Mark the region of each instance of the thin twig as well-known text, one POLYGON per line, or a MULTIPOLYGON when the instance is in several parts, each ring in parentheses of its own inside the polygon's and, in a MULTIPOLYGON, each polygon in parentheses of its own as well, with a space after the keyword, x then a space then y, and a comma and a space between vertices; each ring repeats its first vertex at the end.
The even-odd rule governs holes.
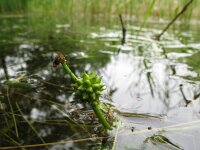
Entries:
POLYGON ((4 56, 1 60, 2 65, 4 72, 6 80, 9 80, 8 70, 7 69, 5 57, 4 56))
POLYGON ((187 99, 183 91, 183 85, 181 83, 180 87, 180 91, 186 104, 185 106, 187 107, 192 101, 187 99))
POLYGON ((122 32, 122 42, 121 40, 122 46, 125 42, 126 38, 126 29, 124 24, 123 19, 121 14, 119 14, 120 22, 121 22, 122 32))
POLYGON ((16 120, 13 109, 12 105, 10 101, 9 92, 9 88, 7 88, 7 97, 8 101, 12 114, 12 116, 15 128, 16 136, 19 137, 19 135, 17 125, 16 120))
POLYGON ((193 1, 194 0, 190 0, 182 9, 174 18, 170 21, 160 34, 156 35, 155 34, 155 39, 158 40, 160 40, 160 38, 168 29, 178 18, 179 17, 186 11, 188 7, 193 1))

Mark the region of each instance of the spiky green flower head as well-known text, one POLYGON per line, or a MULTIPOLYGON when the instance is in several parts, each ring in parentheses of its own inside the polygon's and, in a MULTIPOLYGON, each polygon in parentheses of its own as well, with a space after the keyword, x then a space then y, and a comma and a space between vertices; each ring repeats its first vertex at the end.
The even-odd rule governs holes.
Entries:
POLYGON ((100 101, 99 99, 101 95, 101 93, 104 89, 104 85, 101 81, 102 78, 101 77, 97 77, 97 75, 93 72, 89 74, 88 74, 84 72, 82 75, 82 77, 78 78, 70 69, 67 65, 67 62, 64 55, 62 53, 58 53, 58 54, 55 58, 53 64, 53 66, 57 66, 61 63, 63 67, 63 68, 70 76, 74 81, 76 83, 72 85, 75 93, 75 98, 82 102, 88 102, 92 107, 96 115, 99 119, 100 123, 101 122, 105 129, 109 129, 110 130, 112 129, 110 125, 107 121, 100 109, 99 105, 100 101))
POLYGON ((103 90, 104 90, 104 84, 101 82, 102 78, 97 76, 94 72, 92 72, 89 74, 88 75, 85 71, 82 75, 82 77, 78 79, 78 80, 74 85, 73 83, 73 88, 75 92, 75 98, 80 99, 81 101, 90 103, 95 102, 99 103, 99 99, 103 90))

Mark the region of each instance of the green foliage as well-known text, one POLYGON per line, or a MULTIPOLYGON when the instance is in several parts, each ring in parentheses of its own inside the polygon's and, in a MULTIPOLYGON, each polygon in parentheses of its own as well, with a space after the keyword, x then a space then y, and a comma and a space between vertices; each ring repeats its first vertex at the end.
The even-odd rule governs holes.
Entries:
POLYGON ((0 3, 0 13, 15 13, 24 12, 26 10, 27 6, 27 0, 1 0, 0 3))
MULTIPOLYGON (((60 16, 64 17, 68 20, 76 17, 80 18, 81 17, 80 13, 88 18, 92 19, 92 14, 102 14, 106 19, 110 19, 112 14, 120 14, 120 13, 128 15, 135 15, 137 19, 145 20, 146 17, 151 14, 151 16, 156 17, 163 17, 170 18, 174 16, 178 9, 182 8, 183 5, 188 2, 187 0, 173 1, 174 0, 166 1, 159 1, 153 0, 154 1, 144 0, 139 0, 141 1, 135 0, 100 0, 102 1, 96 0, 91 1, 87 0, 55 0, 57 1, 49 0, 0 0, 0 12, 5 13, 11 13, 22 12, 26 11, 30 14, 33 14, 41 16, 49 16, 50 18, 56 16, 60 16)), ((188 14, 181 18, 185 18, 190 19, 192 15, 192 17, 199 18, 199 12, 198 10, 199 6, 199 0, 194 0, 194 3, 187 13, 188 14)))

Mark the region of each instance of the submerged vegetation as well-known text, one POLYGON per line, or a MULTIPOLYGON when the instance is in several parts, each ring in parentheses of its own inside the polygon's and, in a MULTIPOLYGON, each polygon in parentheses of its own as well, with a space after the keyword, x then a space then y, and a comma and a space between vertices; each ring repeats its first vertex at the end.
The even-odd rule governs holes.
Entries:
POLYGON ((147 149, 197 149, 200 145, 199 141, 200 121, 200 64, 199 60, 200 50, 199 17, 200 0, 162 0, 74 0, 0 0, 0 6, 0 121, 0 149, 80 149, 117 149, 147 149), (67 62, 61 53, 54 62, 54 66, 62 64, 63 69, 52 68, 52 62, 57 55, 56 50, 62 50, 62 54, 67 54, 67 62), (155 35, 160 35, 160 40, 154 40, 155 35))
POLYGON ((176 149, 180 149, 179 150, 183 148, 180 148, 180 147, 176 145, 167 138, 165 136, 159 135, 154 135, 152 136, 147 138, 144 142, 148 143, 146 142, 152 142, 154 145, 159 144, 165 144, 169 145, 174 148, 176 149))

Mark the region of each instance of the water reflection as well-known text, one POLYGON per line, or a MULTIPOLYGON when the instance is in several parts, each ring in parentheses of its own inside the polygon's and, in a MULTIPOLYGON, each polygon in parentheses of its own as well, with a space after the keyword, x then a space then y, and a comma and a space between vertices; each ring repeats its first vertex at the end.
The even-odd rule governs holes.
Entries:
MULTIPOLYGON (((144 45, 147 54, 152 54, 147 56, 143 52, 143 56, 135 56, 141 48, 134 47, 128 52, 117 55, 112 57, 111 61, 103 71, 110 75, 107 82, 109 86, 113 86, 119 90, 113 95, 113 99, 119 106, 128 105, 133 111, 137 110, 138 111, 150 113, 165 114, 170 110, 181 106, 178 104, 184 103, 181 95, 182 93, 178 86, 187 83, 177 76, 190 76, 197 73, 188 70, 187 65, 173 62, 170 58, 162 59, 162 55, 158 53, 155 47, 149 49, 144 45), (139 105, 142 107, 138 109, 139 105)), ((159 44, 156 45, 159 47, 159 44)), ((187 56, 187 54, 184 55, 187 56)))
MULTIPOLYGON (((144 119, 117 115, 124 124, 119 135, 118 141, 121 147, 126 146, 131 140, 141 144, 149 134, 145 134, 143 138, 140 134, 134 137, 129 132, 133 125, 138 129, 139 125, 155 127, 163 127, 180 123, 186 123, 190 121, 199 120, 199 113, 200 87, 198 78, 197 81, 188 78, 191 77, 199 77, 199 53, 195 52, 199 50, 198 44, 192 43, 191 34, 185 34, 182 38, 187 37, 186 40, 191 44, 183 44, 182 40, 178 39, 170 34, 165 36, 160 42, 155 41, 150 37, 160 31, 153 29, 143 29, 139 32, 140 28, 135 26, 128 27, 127 39, 125 44, 121 45, 121 31, 120 26, 114 27, 112 29, 93 27, 90 32, 82 34, 75 32, 70 24, 58 24, 47 31, 38 30, 41 34, 37 33, 33 34, 34 30, 30 24, 25 24, 28 18, 18 19, 4 21, 6 28, 1 28, 2 33, 0 38, 3 39, 0 45, 1 49, 0 57, 1 59, 0 77, 1 81, 0 90, 1 118, 0 128, 2 139, 0 142, 0 146, 8 146, 32 144, 36 144, 44 142, 52 142, 81 139, 87 139, 83 142, 77 141, 66 143, 68 144, 50 147, 53 149, 59 148, 72 149, 85 149, 104 146, 110 148, 112 147, 113 135, 103 132, 101 126, 95 118, 90 107, 74 103, 72 92, 70 87, 71 81, 69 77, 60 69, 56 69, 52 67, 52 61, 57 50, 61 50, 66 54, 70 68, 78 75, 85 71, 96 71, 101 75, 110 93, 106 91, 102 99, 108 100, 109 95, 113 103, 119 111, 131 113, 134 112, 147 114, 167 116, 167 120, 152 120, 148 118, 144 119), (16 126, 13 120, 13 112, 16 119, 16 126), (15 132, 20 132, 17 138, 15 132), (14 82, 9 84, 6 80, 14 82), (9 106, 8 98, 11 104, 9 106), (97 139, 93 137, 101 137, 97 139)), ((178 137, 173 133, 169 133, 173 137, 178 137)), ((193 136, 198 139, 198 135, 194 133, 193 136)), ((184 135, 181 139, 188 138, 184 135)))
MULTIPOLYGON (((136 146, 135 143, 142 143, 141 139, 144 139, 143 135, 131 136, 130 132, 133 126, 139 128, 141 124, 148 126, 161 128, 170 125, 185 123, 195 121, 199 121, 199 93, 200 87, 198 82, 193 82, 189 80, 185 80, 185 78, 192 77, 198 77, 198 66, 195 60, 199 55, 195 51, 199 49, 193 47, 192 52, 190 46, 180 43, 182 42, 173 38, 175 37, 168 37, 168 41, 155 42, 143 35, 143 43, 134 36, 130 37, 126 44, 120 49, 120 53, 111 57, 111 62, 104 67, 101 71, 108 86, 115 90, 112 94, 112 100, 118 109, 123 112, 138 112, 148 114, 152 114, 168 116, 168 119, 162 122, 153 120, 131 119, 130 117, 126 118, 122 117, 122 122, 125 123, 125 129, 121 131, 116 148, 124 145, 124 148, 131 143, 134 138, 134 145, 131 147, 141 147, 141 145, 136 146), (184 51, 178 51, 184 47, 184 51), (186 57, 187 63, 183 63, 186 57), (190 69, 191 66, 195 71, 190 69)), ((192 131, 187 133, 194 137, 199 136, 192 131)), ((171 137, 177 138, 177 134, 173 133, 169 133, 171 137)), ((111 44, 110 47, 118 47, 111 44)), ((187 148, 189 146, 182 144, 187 148)), ((196 141, 194 145, 198 145, 196 141)), ((185 139, 182 134, 182 139, 185 139)), ((148 134, 144 136, 150 136, 148 134)), ((197 122, 198 126, 199 122, 197 122)))
MULTIPOLYGON (((73 49, 70 48, 68 42, 62 42, 66 38, 61 39, 55 36, 48 39, 48 41, 43 41, 41 38, 36 40, 34 36, 22 34, 27 31, 21 29, 25 26, 22 26, 16 35, 6 32, 7 36, 6 42, 1 45, 1 64, 2 62, 1 73, 1 86, 1 113, 1 132, 2 137, 0 146, 15 146, 44 143, 55 142, 65 140, 82 139, 86 138, 85 143, 75 142, 65 142, 65 148, 83 148, 87 149, 92 146, 102 146, 102 138, 105 146, 109 147, 107 135, 101 131, 102 127, 94 117, 94 114, 90 111, 88 112, 91 108, 80 106, 78 107, 72 103, 72 92, 70 88, 71 81, 68 76, 62 70, 53 68, 52 65, 52 61, 56 50, 59 49, 67 50, 64 53, 70 54, 66 57, 68 57, 71 68, 78 74, 85 70, 91 70, 91 68, 101 67, 108 62, 109 58, 110 57, 103 54, 96 57, 95 51, 91 51, 87 54, 90 57, 85 57, 85 51, 87 51, 87 46, 86 44, 83 52, 78 46, 73 46, 73 49), (16 124, 12 121, 15 117, 16 124), (10 105, 8 105, 8 98, 10 101, 10 105), (102 137, 97 140, 95 137, 102 137), (9 44, 11 40, 14 44, 9 44), (17 132, 20 136, 15 136, 17 132), (19 35, 24 35, 21 37, 17 36, 19 35), (14 36, 16 40, 12 40, 14 36), (64 47, 68 47, 70 49, 63 48, 64 47), (5 82, 6 78, 9 82, 5 82), (95 144, 91 142, 95 140, 95 144), (13 117, 12 113, 16 114, 13 117), (13 142, 10 141, 11 138, 13 142)), ((9 28, 11 31, 19 28, 9 28)), ((62 33, 56 36, 63 37, 62 33)), ((13 23, 12 20, 8 20, 9 23, 13 23)), ((16 25, 21 24, 19 21, 16 25)), ((5 40, 5 36, 1 38, 5 40)))

